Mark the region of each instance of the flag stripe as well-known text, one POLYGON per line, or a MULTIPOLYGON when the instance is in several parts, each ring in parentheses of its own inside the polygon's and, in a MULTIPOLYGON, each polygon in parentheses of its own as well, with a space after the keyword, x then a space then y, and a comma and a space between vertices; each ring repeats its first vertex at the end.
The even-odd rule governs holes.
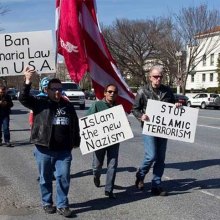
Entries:
POLYGON ((57 17, 60 16, 59 25, 57 25, 57 35, 58 53, 63 55, 69 72, 72 79, 77 82, 81 80, 85 71, 88 70, 91 76, 96 95, 100 100, 104 95, 104 89, 106 85, 111 83, 117 85, 119 93, 117 101, 123 105, 125 111, 130 112, 134 100, 134 96, 124 80, 107 46, 101 31, 97 17, 95 0, 62 0, 62 5, 60 0, 57 0, 57 9, 56 13, 57 17), (60 11, 58 8, 60 5, 60 11))
POLYGON ((110 75, 102 69, 90 58, 89 59, 89 65, 91 69, 91 73, 90 74, 93 80, 97 82, 99 82, 97 83, 103 87, 104 87, 108 84, 112 83, 114 81, 114 85, 115 83, 118 88, 118 92, 119 91, 118 95, 126 99, 131 102, 132 102, 132 98, 131 98, 126 94, 121 86, 120 81, 116 81, 113 80, 111 75, 110 75))
MULTIPOLYGON (((118 69, 117 68, 107 57, 103 56, 103 54, 102 52, 96 43, 96 42, 93 41, 87 33, 85 33, 85 41, 90 43, 86 45, 88 57, 92 58, 92 60, 100 66, 100 70, 103 70, 109 74, 112 78, 111 82, 112 82, 113 84, 114 80, 120 84, 120 87, 123 87, 125 91, 125 92, 130 89, 128 87, 125 83, 121 75, 118 73, 118 69), (94 52, 95 50, 95 54, 94 52)), ((133 93, 132 95, 130 91, 128 93, 129 96, 133 98, 133 93)), ((95 72, 95 74, 100 75, 101 75, 101 73, 95 72)), ((92 69, 90 68, 89 70, 92 75, 92 69)), ((89 67, 91 67, 90 64, 89 67)), ((101 80, 100 78, 99 80, 101 80)))
POLYGON ((99 31, 98 27, 94 21, 92 16, 87 7, 86 7, 84 3, 82 9, 83 23, 84 29, 86 32, 91 38, 98 46, 102 52, 106 57, 108 57, 106 53, 105 48, 103 46, 102 40, 101 40, 99 31))
POLYGON ((89 65, 89 70, 91 74, 95 75, 99 75, 100 76, 96 79, 99 81, 105 80, 106 75, 103 73, 109 73, 107 74, 110 78, 111 76, 111 81, 108 80, 109 83, 113 83, 117 82, 118 85, 124 90, 124 94, 128 95, 130 99, 134 95, 129 93, 131 92, 127 92, 127 89, 124 83, 124 82, 123 78, 120 78, 118 74, 114 74, 117 72, 113 69, 113 67, 107 58, 103 56, 96 44, 91 40, 89 40, 90 44, 88 45, 87 46, 88 60, 89 58, 93 60, 93 63, 95 63, 101 68, 94 70, 91 67, 91 62, 89 65), (93 52, 96 51, 96 53, 93 52))
MULTIPOLYGON (((122 74, 121 76, 120 72, 117 67, 115 62, 110 53, 108 49, 102 34, 101 31, 97 18, 98 17, 96 13, 96 16, 92 15, 96 18, 92 20, 96 23, 96 24, 98 28, 97 27, 96 32, 100 32, 99 33, 95 35, 99 36, 97 37, 100 38, 102 43, 102 47, 104 47, 106 52, 107 52, 108 56, 109 61, 110 59, 111 65, 113 68, 115 72, 120 79, 120 82, 124 84, 125 88, 125 89, 129 91, 129 93, 131 93, 130 89, 127 85, 122 77, 122 74)), ((97 2, 93 1, 95 11, 94 9, 95 13, 96 11, 96 3, 97 2)), ((88 14, 91 10, 93 13, 93 10, 91 9, 86 11, 88 14)), ((89 2, 90 7, 92 7, 91 1, 89 2)), ((130 94, 132 98, 134 98, 133 94, 130 94)), ((96 39, 95 41, 93 37, 94 42, 97 42, 97 40, 96 39)), ((106 57, 106 53, 104 53, 105 55, 106 57)), ((84 25, 85 27, 87 26, 85 25, 84 25)), ((98 41, 98 43, 99 42, 101 41, 98 41)))

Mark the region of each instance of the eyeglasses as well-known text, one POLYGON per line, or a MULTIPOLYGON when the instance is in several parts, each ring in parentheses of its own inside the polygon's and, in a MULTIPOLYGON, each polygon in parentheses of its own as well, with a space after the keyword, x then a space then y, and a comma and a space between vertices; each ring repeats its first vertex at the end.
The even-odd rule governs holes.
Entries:
POLYGON ((160 75, 152 75, 154 76, 150 76, 156 79, 160 78, 161 79, 164 77, 160 75))
POLYGON ((48 89, 52 91, 53 92, 57 92, 55 91, 62 92, 62 88, 50 88, 48 89))
POLYGON ((110 93, 108 94, 113 94, 111 93, 116 94, 117 94, 117 91, 114 91, 110 90, 106 92, 110 93))

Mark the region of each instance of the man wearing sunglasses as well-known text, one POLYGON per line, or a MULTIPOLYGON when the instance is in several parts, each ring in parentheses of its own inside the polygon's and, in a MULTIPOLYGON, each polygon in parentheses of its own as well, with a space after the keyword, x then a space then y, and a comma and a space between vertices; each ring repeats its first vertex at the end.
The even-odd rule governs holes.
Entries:
POLYGON ((70 170, 72 158, 71 149, 79 146, 80 142, 78 119, 74 107, 69 101, 62 98, 62 85, 60 80, 55 78, 49 81, 47 91, 47 96, 43 99, 39 97, 30 96, 31 80, 34 73, 36 72, 28 67, 24 71, 25 80, 23 89, 20 93, 19 100, 24 106, 32 110, 34 115, 34 121, 31 133, 31 142, 35 144, 34 154, 37 164, 40 178, 39 183, 43 208, 46 213, 51 214, 56 212, 61 215, 68 217, 72 215, 72 211, 69 209, 68 194, 70 183, 70 170), (55 173, 56 183, 56 209, 53 205, 53 186, 52 182, 54 173, 55 173))
MULTIPOLYGON (((94 152, 93 153, 93 163, 92 163, 94 182, 95 186, 98 187, 100 186, 100 180, 101 172, 105 156, 106 153, 107 155, 107 172, 106 177, 105 192, 105 196, 109 197, 111 199, 115 199, 116 197, 114 193, 113 192, 115 179, 116 175, 116 171, 118 163, 119 142, 106 148, 101 149, 94 152)), ((87 113, 87 115, 93 114, 107 109, 112 107, 116 105, 116 101, 115 103, 117 97, 118 91, 117 87, 113 84, 110 84, 105 87, 103 100, 97 101, 91 106, 87 113)))
MULTIPOLYGON (((167 192, 161 187, 161 179, 164 171, 165 163, 165 158, 167 142, 167 139, 163 138, 146 135, 142 135, 144 136, 144 158, 136 174, 136 180, 135 184, 138 189, 143 190, 144 188, 144 180, 145 176, 149 171, 153 164, 153 177, 152 181, 151 190, 152 195, 159 196, 166 196, 167 192)), ((149 75, 147 80, 148 84, 140 88, 137 93, 133 107, 132 111, 134 115, 137 119, 141 121, 142 127, 144 121, 149 120, 149 117, 145 113, 146 108, 148 99, 151 99, 165 102, 174 103, 175 99, 173 93, 169 87, 161 84, 163 76, 163 68, 160 66, 154 66, 149 70, 149 75)), ((180 106, 181 104, 177 102, 176 106, 180 106)))

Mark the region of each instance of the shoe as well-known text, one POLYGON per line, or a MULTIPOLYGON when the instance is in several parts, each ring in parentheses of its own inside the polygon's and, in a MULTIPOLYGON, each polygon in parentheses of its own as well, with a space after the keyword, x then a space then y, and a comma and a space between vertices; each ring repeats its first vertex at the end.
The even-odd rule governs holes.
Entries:
POLYGON ((43 206, 43 208, 45 212, 45 213, 50 214, 52 214, 56 212, 56 208, 54 206, 50 205, 45 205, 47 206, 43 206))
POLYGON ((143 191, 144 189, 144 184, 143 180, 141 180, 137 178, 136 177, 135 185, 139 190, 143 191))
POLYGON ((167 191, 164 190, 160 187, 152 187, 151 190, 151 194, 155 196, 167 196, 168 195, 167 191))
POLYGON ((135 184, 136 188, 137 188, 142 191, 144 190, 144 181, 140 178, 139 173, 139 168, 138 171, 136 173, 136 179, 135 184))
POLYGON ((96 187, 99 187, 100 185, 100 178, 98 177, 94 177, 94 183, 96 187))
POLYGON ((72 211, 67 207, 63 208, 57 208, 56 210, 57 214, 61 215, 65 217, 70 217, 72 215, 72 211))
POLYGON ((6 147, 15 147, 9 142, 4 143, 6 144, 6 147))
POLYGON ((0 146, 4 145, 2 144, 4 143, 0 142, 0 146))
POLYGON ((111 199, 116 199, 116 195, 112 192, 105 191, 105 196, 109 197, 111 199))

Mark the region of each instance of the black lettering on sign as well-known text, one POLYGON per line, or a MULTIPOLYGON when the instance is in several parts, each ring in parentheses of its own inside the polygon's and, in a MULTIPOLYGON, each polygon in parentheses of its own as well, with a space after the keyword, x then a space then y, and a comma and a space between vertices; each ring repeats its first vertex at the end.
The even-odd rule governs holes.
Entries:
POLYGON ((8 46, 13 46, 11 45, 18 46, 29 45, 29 39, 27 38, 18 38, 12 39, 12 36, 10 35, 5 35, 5 44, 6 48, 8 46))
POLYGON ((165 107, 167 106, 163 105, 161 106, 162 108, 161 113, 165 112, 165 107))
POLYGON ((121 127, 121 123, 119 120, 118 124, 114 123, 111 124, 107 126, 103 126, 103 131, 104 133, 108 133, 109 132, 117 129, 121 127))
POLYGON ((122 132, 118 132, 120 133, 111 134, 113 135, 108 135, 96 140, 92 139, 88 140, 85 141, 88 151, 94 150, 98 148, 102 148, 103 147, 112 145, 116 143, 124 140, 125 138, 125 134, 122 132))
POLYGON ((14 67, 14 71, 17 73, 22 73, 22 72, 24 68, 24 62, 19 63, 15 63, 14 61, 13 65, 14 67), (20 67, 19 65, 20 63, 20 67))
POLYGON ((10 74, 9 73, 9 69, 6 67, 1 67, 0 71, 0 75, 10 74))
POLYGON ((7 53, 3 54, 5 53, 0 53, 0 61, 12 60, 17 59, 15 60, 24 59, 24 52, 19 52, 17 51, 13 53, 7 53))
POLYGON ((32 49, 28 48, 28 58, 43 58, 51 56, 50 55, 50 51, 48 50, 47 52, 41 51, 30 52, 32 51, 30 50, 32 49))
MULTIPOLYGON (((150 132, 157 134, 162 134, 170 136, 172 136, 180 138, 186 138, 190 139, 191 137, 191 131, 188 131, 176 128, 168 128, 164 126, 154 125, 150 124, 146 124, 147 131, 150 132)), ((188 125, 187 122, 185 128, 188 129, 188 125)))
POLYGON ((49 64, 48 64, 47 60, 44 60, 44 61, 41 68, 40 67, 40 71, 44 71, 42 70, 47 69, 52 70, 49 64))
POLYGON ((94 117, 92 118, 87 119, 89 118, 87 117, 85 117, 81 119, 84 123, 85 127, 83 127, 83 129, 88 128, 92 126, 94 126, 98 124, 100 124, 104 122, 108 122, 110 120, 114 119, 114 117, 113 113, 108 113, 110 114, 102 115, 98 116, 94 114, 95 115, 90 115, 94 117))

